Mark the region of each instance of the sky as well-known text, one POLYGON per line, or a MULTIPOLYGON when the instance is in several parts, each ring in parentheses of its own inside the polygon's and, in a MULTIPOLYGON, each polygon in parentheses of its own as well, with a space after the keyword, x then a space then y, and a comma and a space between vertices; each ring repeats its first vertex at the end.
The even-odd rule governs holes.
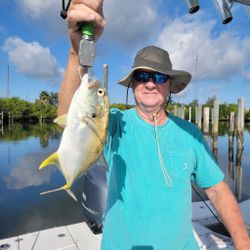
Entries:
MULTIPOLYGON (((231 7, 233 19, 229 24, 223 24, 215 6, 213 0, 200 0, 200 10, 194 14, 189 14, 187 5, 185 0, 104 0, 104 13, 107 24, 103 34, 96 43, 96 54, 94 70, 96 78, 103 80, 103 64, 108 64, 109 70, 108 91, 111 103, 124 103, 126 99, 126 89, 116 83, 128 73, 133 63, 133 59, 137 51, 146 45, 156 45, 168 51, 174 68, 189 71, 193 77, 188 87, 180 93, 172 96, 174 101, 187 104, 196 98, 203 105, 209 98, 216 97, 220 103, 237 103, 240 97, 244 97, 246 109, 250 107, 250 7, 235 2, 231 7)), ((41 91, 58 92, 66 68, 70 42, 68 38, 66 21, 59 16, 62 6, 61 0, 0 0, 0 97, 18 97, 25 100, 32 101, 38 98, 41 91)), ((130 90, 129 95, 129 103, 133 103, 133 96, 130 90)))

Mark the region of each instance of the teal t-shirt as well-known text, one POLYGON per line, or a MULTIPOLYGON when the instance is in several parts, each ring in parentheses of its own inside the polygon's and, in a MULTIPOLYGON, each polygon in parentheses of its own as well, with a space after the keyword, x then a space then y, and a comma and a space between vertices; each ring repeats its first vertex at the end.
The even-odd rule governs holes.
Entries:
POLYGON ((109 131, 107 143, 104 152, 109 166, 108 179, 108 195, 104 223, 102 245, 102 250, 178 250, 183 249, 188 250, 199 249, 194 237, 191 220, 192 208, 191 179, 199 186, 204 188, 212 186, 223 180, 223 175, 209 149, 199 129, 193 124, 170 114, 164 125, 157 127, 160 148, 164 164, 173 184, 167 187, 160 163, 155 136, 154 126, 144 121, 137 113, 135 109, 123 111, 112 109, 110 115, 109 131))

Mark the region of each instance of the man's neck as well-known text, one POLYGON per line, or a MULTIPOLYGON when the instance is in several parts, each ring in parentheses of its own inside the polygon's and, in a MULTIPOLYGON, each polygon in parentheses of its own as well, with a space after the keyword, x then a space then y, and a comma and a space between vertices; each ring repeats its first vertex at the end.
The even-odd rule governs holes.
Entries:
POLYGON ((156 121, 156 125, 163 125, 167 119, 168 118, 167 114, 163 108, 161 107, 155 110, 151 109, 143 108, 137 105, 136 108, 136 110, 139 116, 144 120, 150 124, 154 124, 154 117, 156 121))

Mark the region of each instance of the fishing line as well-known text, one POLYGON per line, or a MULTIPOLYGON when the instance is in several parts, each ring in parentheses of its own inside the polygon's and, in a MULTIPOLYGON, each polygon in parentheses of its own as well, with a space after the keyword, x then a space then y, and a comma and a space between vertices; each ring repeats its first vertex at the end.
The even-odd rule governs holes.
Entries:
MULTIPOLYGON (((167 186, 171 187, 173 186, 173 182, 170 176, 169 175, 167 170, 164 164, 160 148, 159 141, 157 125, 157 121, 156 119, 157 113, 161 110, 161 106, 160 106, 157 111, 153 113, 154 129, 156 143, 158 155, 160 163, 160 166, 164 176, 165 181, 167 186)), ((129 87, 132 81, 130 81, 128 87, 127 86, 126 101, 126 107, 128 110, 128 95, 129 87)), ((165 105, 165 110, 168 105, 170 100, 171 94, 171 90, 167 98, 168 98, 165 105)), ((144 106, 142 105, 140 105, 143 110, 144 108, 144 112, 148 113, 144 106)))
POLYGON ((156 116, 159 110, 157 112, 153 114, 154 126, 155 136, 156 142, 158 153, 161 169, 163 173, 165 181, 167 185, 167 186, 172 187, 173 185, 173 184, 172 180, 167 171, 163 161, 161 152, 159 143, 158 132, 157 125, 156 116))
POLYGON ((219 223, 220 224, 224 227, 224 225, 220 220, 218 217, 207 204, 205 201, 193 185, 192 184, 192 189, 193 189, 200 199, 210 211, 219 223))

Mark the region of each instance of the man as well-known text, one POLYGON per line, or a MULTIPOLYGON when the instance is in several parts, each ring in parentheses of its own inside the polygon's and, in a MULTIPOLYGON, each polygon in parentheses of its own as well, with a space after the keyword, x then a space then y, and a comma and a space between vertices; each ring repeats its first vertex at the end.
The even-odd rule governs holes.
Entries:
MULTIPOLYGON (((102 250, 143 250, 187 249, 185 250, 199 249, 194 239, 191 220, 191 180, 204 189, 231 235, 237 250, 250 250, 250 241, 238 206, 230 190, 223 180, 223 176, 206 144, 200 131, 192 124, 165 112, 165 105, 167 104, 170 92, 177 93, 184 89, 191 79, 191 75, 184 71, 173 70, 168 53, 160 48, 153 46, 149 46, 139 51, 135 58, 133 68, 119 83, 127 87, 132 87, 137 108, 125 111, 111 109, 108 134, 109 139, 104 151, 109 166, 108 179, 108 196, 104 224, 102 250)), ((80 37, 78 22, 85 22, 94 21, 96 25, 95 35, 97 40, 106 24, 102 14, 102 0, 72 0, 68 13, 68 28, 72 46, 64 79, 59 94, 59 115, 66 113, 73 94, 80 82, 77 73, 79 61, 77 54, 80 37)))

